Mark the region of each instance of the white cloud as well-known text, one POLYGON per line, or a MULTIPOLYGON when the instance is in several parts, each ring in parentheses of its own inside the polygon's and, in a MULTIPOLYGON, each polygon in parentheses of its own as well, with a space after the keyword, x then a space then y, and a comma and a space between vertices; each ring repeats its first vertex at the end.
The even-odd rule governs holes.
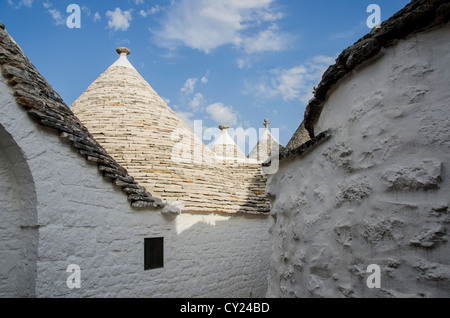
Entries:
POLYGON ((91 14, 91 11, 87 6, 83 5, 81 8, 82 11, 88 16, 92 15, 91 14))
POLYGON ((226 106, 222 103, 221 104, 220 102, 209 105, 206 109, 207 112, 213 120, 220 124, 235 126, 237 125, 237 121, 238 113, 234 110, 232 106, 226 106))
POLYGON ((246 58, 238 58, 236 61, 237 65, 239 69, 249 68, 252 64, 252 62, 248 57, 246 58))
POLYGON ((298 99, 303 92, 308 89, 312 90, 312 87, 308 86, 306 79, 308 75, 308 69, 303 65, 299 65, 288 69, 277 69, 272 72, 276 77, 274 88, 274 92, 281 95, 284 100, 291 100, 298 99))
POLYGON ((100 16, 99 12, 97 12, 95 13, 93 18, 94 22, 96 22, 100 20, 101 20, 101 14, 100 16))
POLYGON ((201 78, 201 83, 203 84, 207 84, 209 81, 208 76, 209 78, 210 71, 208 70, 205 75, 201 78))
POLYGON ((313 96, 313 87, 319 83, 323 74, 330 65, 334 63, 334 57, 320 56, 316 56, 310 61, 287 69, 281 68, 272 69, 256 81, 247 84, 247 90, 258 96, 266 98, 280 97, 287 101, 299 100, 306 104, 313 96))
POLYGON ((62 15, 60 11, 56 9, 49 9, 52 7, 52 3, 48 0, 47 0, 43 2, 42 3, 43 6, 52 17, 55 22, 56 25, 61 25, 66 24, 66 20, 62 15))
POLYGON ((117 39, 115 42, 117 46, 128 46, 131 42, 128 38, 124 38, 122 39, 117 39))
POLYGON ((287 48, 289 44, 291 36, 284 34, 279 34, 278 31, 279 28, 276 24, 272 24, 269 28, 260 32, 259 33, 242 39, 242 45, 244 49, 247 53, 253 53, 267 51, 281 51, 287 48))
POLYGON ((196 83, 197 85, 198 79, 196 78, 190 78, 188 79, 187 79, 184 85, 181 89, 181 92, 185 94, 186 95, 191 95, 194 91, 196 83))
POLYGON ((15 7, 16 9, 21 7, 24 6, 30 8, 32 7, 34 0, 20 0, 17 4, 17 5, 13 4, 16 3, 15 2, 11 0, 7 0, 8 4, 13 6, 15 5, 15 7))
POLYGON ((189 101, 189 105, 192 110, 192 111, 197 112, 203 109, 204 102, 204 98, 203 94, 199 93, 196 93, 193 98, 189 101))
MULTIPOLYGON (((196 86, 199 82, 198 78, 188 78, 180 90, 182 96, 180 100, 182 104, 188 106, 191 111, 196 112, 205 111, 204 107, 205 103, 204 95, 201 93, 196 93, 194 94, 196 86)), ((209 73, 208 71, 207 75, 203 76, 200 80, 201 84, 206 84, 208 81, 207 77, 209 73)))
POLYGON ((49 9, 48 12, 50 13, 56 24, 57 25, 62 25, 66 23, 66 20, 62 17, 61 12, 55 9, 49 9))
POLYGON ((119 8, 116 8, 115 11, 107 11, 105 15, 111 19, 108 22, 108 28, 113 29, 116 31, 127 31, 130 26, 130 21, 132 20, 131 11, 133 10, 123 11, 119 8))
POLYGON ((147 10, 141 10, 140 9, 139 14, 145 18, 146 17, 149 15, 152 15, 157 13, 161 11, 161 7, 160 7, 157 5, 155 5, 155 6, 147 10))
POLYGON ((33 3, 33 0, 21 0, 19 4, 19 5, 21 4, 27 7, 31 7, 33 3))
POLYGON ((248 53, 273 50, 277 51, 285 48, 286 44, 285 37, 278 29, 275 22, 283 17, 281 13, 276 11, 273 7, 274 0, 216 0, 212 1, 204 0, 180 0, 172 3, 167 12, 167 16, 161 30, 155 33, 160 45, 170 48, 173 48, 180 44, 208 53, 218 47, 229 44, 239 49, 243 49, 248 53), (264 40, 266 45, 261 45, 264 40))

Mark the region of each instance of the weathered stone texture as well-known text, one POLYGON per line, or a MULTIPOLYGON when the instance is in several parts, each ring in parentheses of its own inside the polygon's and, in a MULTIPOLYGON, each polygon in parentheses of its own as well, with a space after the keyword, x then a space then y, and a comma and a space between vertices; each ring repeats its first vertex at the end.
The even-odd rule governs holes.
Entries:
POLYGON ((254 149, 249 153, 248 158, 255 160, 258 162, 264 162, 271 156, 279 156, 285 149, 279 142, 271 133, 268 127, 268 122, 266 122, 266 129, 264 133, 261 137, 254 149))
POLYGON ((24 161, 20 159, 20 152, 12 142, 6 132, 0 124, 0 209, 1 213, 0 232, 0 297, 31 297, 35 295, 34 285, 36 266, 37 251, 36 247, 38 238, 36 223, 36 212, 33 205, 36 199, 35 195, 31 190, 32 178, 24 161))
POLYGON ((261 172, 261 165, 254 163, 245 163, 245 157, 234 144, 219 145, 213 150, 209 149, 167 105, 162 99, 134 68, 113 64, 75 101, 71 108, 96 139, 121 166, 125 167, 130 175, 150 192, 167 201, 178 201, 184 205, 184 211, 220 212, 229 213, 269 213, 270 203, 265 194, 266 175, 261 172), (220 157, 231 157, 237 160, 224 160, 220 157))
MULTIPOLYGON (((308 144, 289 150, 281 162, 279 172, 269 178, 267 191, 272 198, 271 255, 268 296, 279 297, 450 297, 449 281, 450 253, 449 235, 450 151, 449 90, 450 76, 447 71, 450 58, 450 25, 447 24, 409 36, 392 47, 383 49, 383 56, 355 69, 352 75, 340 81, 324 104, 320 114, 312 128, 315 133, 331 130, 332 134, 320 143, 308 144), (372 263, 381 267, 381 289, 369 289, 366 283, 370 273, 366 270, 372 263)), ((374 31, 371 36, 387 38, 390 31, 402 36, 408 28, 399 26, 400 30, 374 31)), ((426 12, 443 1, 413 1, 408 10, 420 3, 426 12)))
POLYGON ((323 76, 321 81, 315 89, 314 96, 307 106, 305 112, 304 120, 299 128, 291 139, 286 148, 291 150, 302 145, 306 140, 305 139, 313 138, 318 132, 314 130, 314 126, 318 119, 327 100, 333 88, 356 68, 372 58, 381 54, 385 48, 391 47, 399 40, 401 40, 410 35, 435 26, 448 22, 450 15, 450 6, 447 0, 413 0, 406 7, 381 24, 380 28, 375 28, 368 34, 351 46, 342 52, 336 60, 336 64, 330 66, 323 76))
POLYGON ((390 167, 382 174, 382 179, 386 184, 389 190, 407 191, 408 190, 420 190, 437 189, 442 180, 442 162, 431 159, 429 160, 424 160, 414 163, 409 166, 398 166, 390 167))
POLYGON ((120 176, 122 169, 113 172, 100 171, 96 165, 88 161, 50 129, 37 125, 17 103, 5 79, 0 76, 0 208, 1 212, 0 233, 0 295, 4 297, 25 297, 75 298, 98 297, 104 298, 137 297, 263 297, 267 289, 268 240, 267 217, 250 215, 240 216, 183 213, 175 218, 168 216, 160 209, 132 209, 121 188, 126 186, 130 192, 141 192, 141 188, 131 185, 129 177, 120 176), (165 237, 164 268, 144 272, 144 238, 165 237), (66 283, 69 274, 65 271, 70 264, 78 264, 81 269, 81 289, 69 289, 66 283), (112 187, 109 179, 103 177, 110 174, 114 177, 118 187, 112 187))
MULTIPOLYGON (((161 202, 149 194, 98 143, 39 74, 4 30, 0 27, 0 61, 4 74, 0 79, 0 297, 102 297, 106 298, 129 297, 262 297, 267 289, 268 246, 267 217, 250 215, 240 216, 219 215, 212 213, 205 215, 198 211, 196 215, 184 213, 173 219, 174 207, 158 208, 161 202), (144 238, 165 237, 165 268, 144 272, 144 238), (71 263, 81 267, 81 289, 69 289, 66 283, 69 274, 66 270, 71 263), (133 206, 148 209, 133 209, 124 193, 128 195, 133 206)), ((259 187, 248 189, 261 195, 259 187)), ((154 170, 165 168, 156 164, 154 170)))

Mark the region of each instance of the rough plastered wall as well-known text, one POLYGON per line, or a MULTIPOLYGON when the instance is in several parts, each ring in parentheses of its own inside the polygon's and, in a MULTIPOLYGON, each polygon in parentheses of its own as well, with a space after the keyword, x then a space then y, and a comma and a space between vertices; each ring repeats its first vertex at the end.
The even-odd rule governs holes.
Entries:
POLYGON ((100 174, 96 166, 88 162, 60 138, 54 131, 35 124, 22 107, 16 104, 11 91, 4 78, 0 76, 0 128, 6 132, 1 134, 2 145, 9 145, 0 152, 0 225, 1 242, 0 247, 0 296, 73 297, 262 297, 267 291, 268 255, 268 217, 256 216, 235 216, 182 214, 175 218, 166 217, 158 210, 131 208, 126 195, 100 174), (164 268, 144 272, 144 238, 164 237, 164 268), (65 272, 71 263, 81 267, 81 288, 70 290, 66 283, 70 273, 65 272), (20 169, 15 169, 15 161, 22 162, 30 172, 29 179, 16 175, 20 169), (34 225, 21 223, 15 214, 33 215, 33 210, 36 217, 34 225), (21 266, 27 262, 31 268, 26 275, 20 274, 21 266), (23 238, 20 233, 29 229, 32 233, 23 238), (27 203, 26 208, 21 207, 21 202, 27 203), (13 154, 10 150, 12 146, 16 147, 13 154), (15 283, 26 277, 25 282, 15 283), (7 274, 16 276, 10 279, 7 274))
POLYGON ((450 246, 448 242, 450 190, 450 74, 448 70, 450 58, 450 28, 448 24, 443 27, 414 35, 383 51, 381 56, 368 62, 342 81, 330 96, 315 127, 316 134, 331 128, 335 130, 332 137, 304 156, 284 160, 278 173, 269 178, 268 192, 272 195, 271 256, 268 296, 275 297, 450 297, 450 246), (370 264, 380 265, 381 288, 368 289, 367 280, 373 282, 373 271, 366 272, 370 264))
POLYGON ((15 177, 12 173, 10 161, 7 157, 2 147, 0 150, 0 201, 2 220, 0 227, 0 267, 2 270, 0 273, 0 280, 2 283, 0 286, 0 297, 10 294, 17 295, 19 288, 17 285, 17 272, 18 268, 17 264, 20 258, 20 219, 20 209, 17 200, 11 200, 14 194, 17 190, 17 183, 15 177))
POLYGON ((29 297, 34 295, 34 285, 36 268, 37 248, 36 212, 34 208, 36 204, 36 200, 31 175, 22 154, 17 146, 0 124, 0 211, 1 215, 0 230, 0 280, 0 297, 29 297))

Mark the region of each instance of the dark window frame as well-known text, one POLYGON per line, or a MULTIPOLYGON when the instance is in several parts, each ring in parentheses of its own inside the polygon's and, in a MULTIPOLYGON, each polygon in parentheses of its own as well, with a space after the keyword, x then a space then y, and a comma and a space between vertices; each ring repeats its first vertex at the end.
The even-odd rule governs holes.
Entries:
POLYGON ((144 238, 144 270, 146 271, 154 269, 163 268, 164 266, 164 237, 157 237, 153 238, 144 238))

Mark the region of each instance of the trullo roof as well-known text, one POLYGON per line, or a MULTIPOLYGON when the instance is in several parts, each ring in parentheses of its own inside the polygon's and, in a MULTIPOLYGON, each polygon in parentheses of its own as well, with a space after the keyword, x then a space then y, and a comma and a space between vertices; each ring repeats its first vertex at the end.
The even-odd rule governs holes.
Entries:
POLYGON ((239 148, 234 141, 230 136, 227 131, 229 127, 223 125, 218 127, 221 131, 221 135, 217 136, 211 148, 211 149, 216 155, 220 160, 233 161, 233 160, 237 161, 241 161, 247 159, 243 153, 239 148))
POLYGON ((249 159, 253 159, 259 162, 263 162, 267 160, 272 153, 283 150, 284 148, 278 141, 271 133, 269 129, 269 120, 265 119, 264 125, 266 128, 264 133, 254 148, 250 153, 248 157, 249 159))
MULTIPOLYGON (((72 105, 71 109, 114 159, 124 167, 138 182, 155 195, 169 202, 175 201, 184 203, 184 211, 196 211, 236 213, 240 212, 253 213, 268 212, 268 204, 262 196, 260 191, 249 193, 250 189, 255 189, 254 181, 260 167, 250 166, 240 169, 238 178, 229 165, 220 164, 216 156, 170 108, 137 71, 128 60, 130 49, 120 48, 116 50, 120 55, 119 59, 94 81, 89 87, 72 105)), ((264 189, 265 179, 258 178, 257 187, 264 189)))
POLYGON ((11 87, 17 104, 22 106, 30 115, 30 119, 37 122, 43 127, 57 131, 60 137, 66 141, 65 145, 69 145, 88 161, 97 165, 100 172, 126 193, 133 207, 142 208, 148 207, 153 208, 163 206, 162 201, 149 193, 130 176, 125 169, 121 166, 106 152, 64 102, 57 92, 53 89, 37 70, 20 48, 7 32, 4 25, 0 21, 0 64, 3 76, 8 79, 8 83, 11 87))

